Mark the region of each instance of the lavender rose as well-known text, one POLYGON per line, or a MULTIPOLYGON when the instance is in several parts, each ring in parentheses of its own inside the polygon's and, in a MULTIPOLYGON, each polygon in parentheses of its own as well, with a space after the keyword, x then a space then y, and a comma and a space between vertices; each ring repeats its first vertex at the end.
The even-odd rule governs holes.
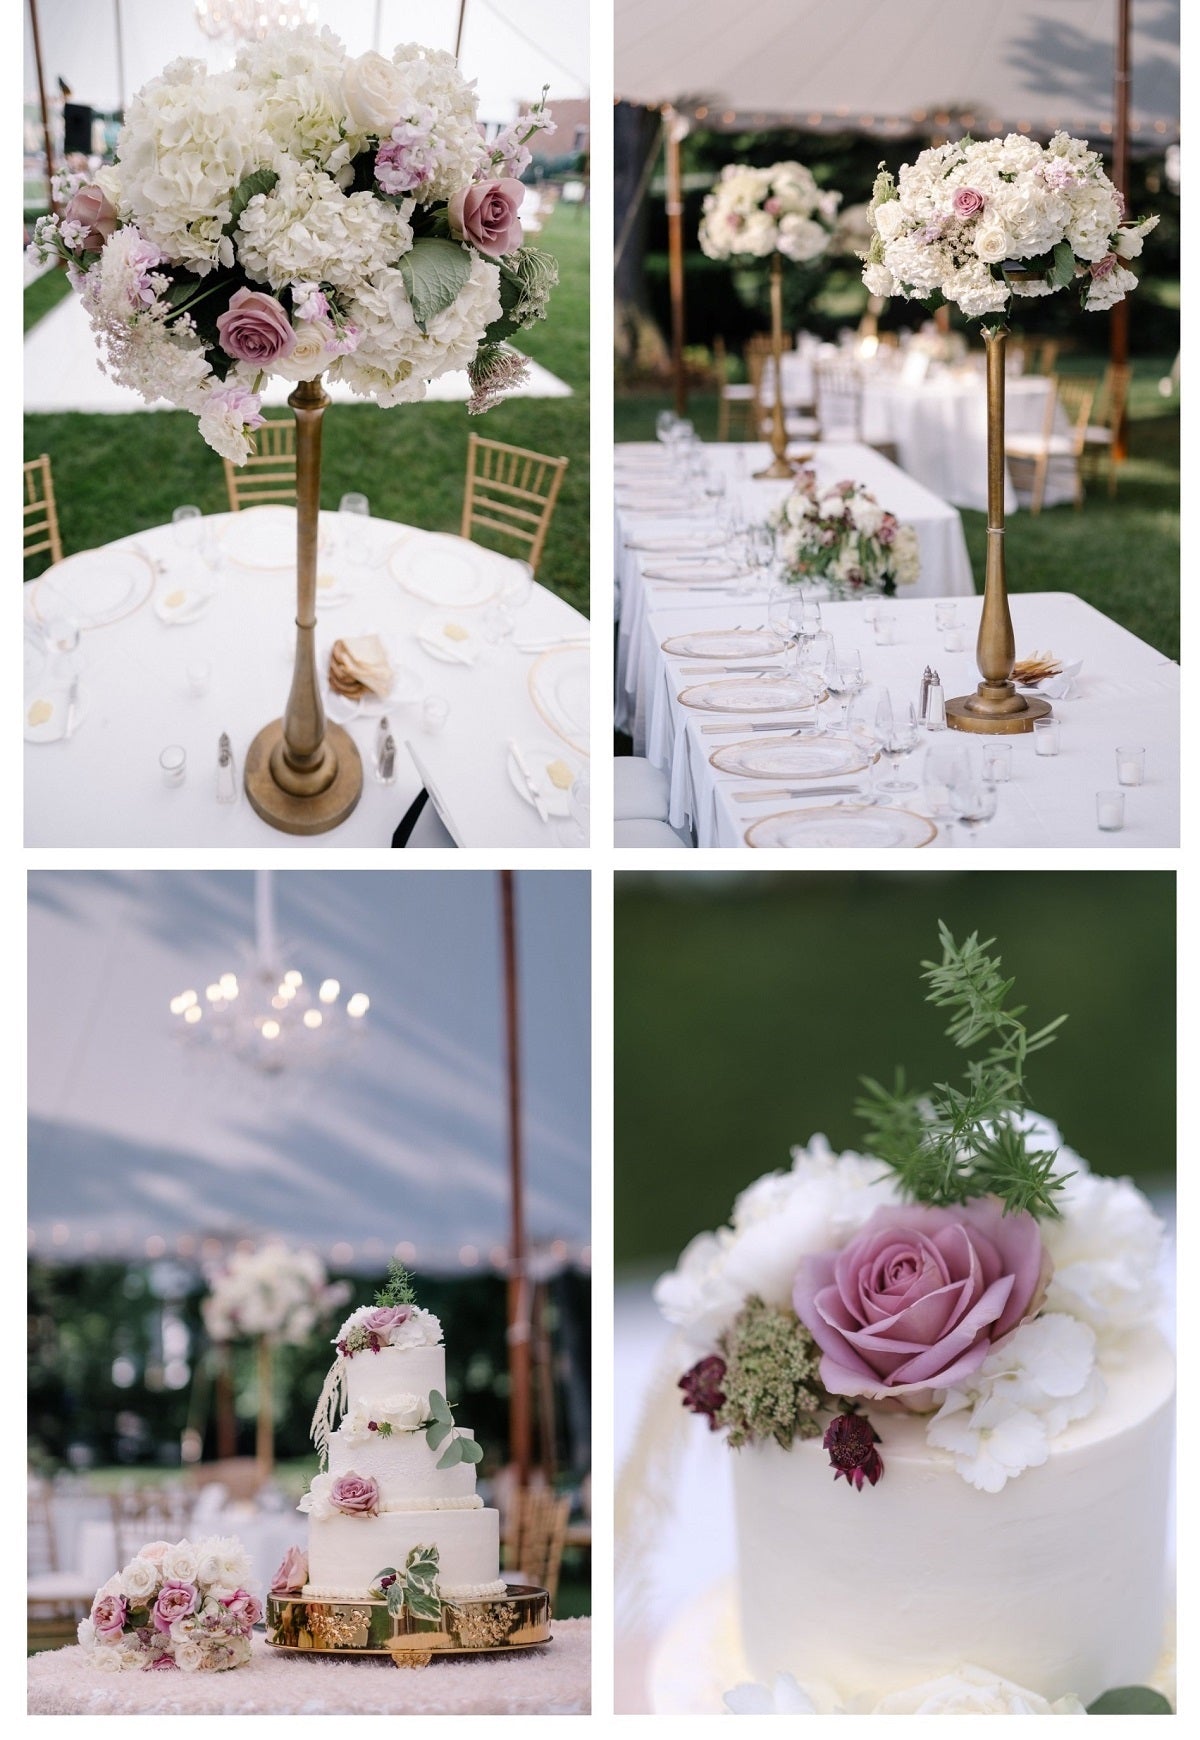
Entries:
POLYGON ((72 197, 63 214, 63 222, 79 224, 86 232, 81 243, 82 250, 99 253, 117 227, 118 215, 114 206, 98 185, 89 184, 80 187, 72 197))
POLYGON ((521 182, 511 178, 505 179, 475 183, 452 197, 447 205, 451 232, 486 255, 501 256, 521 247, 523 232, 518 213, 525 193, 521 182))
POLYGON ((288 1548, 282 1561, 271 1581, 270 1590, 271 1594, 283 1594, 301 1590, 308 1579, 308 1566, 306 1554, 297 1547, 293 1546, 288 1548))
POLYGON ((955 192, 953 199, 953 209, 956 216, 965 219, 977 216, 983 210, 985 202, 983 196, 977 191, 968 187, 960 187, 955 192))
POLYGON ((833 1395, 893 1398, 918 1411, 933 1406, 930 1391, 946 1388, 981 1365, 995 1342, 1038 1311, 1052 1268, 1034 1218, 1026 1213, 1005 1216, 997 1199, 983 1197, 951 1210, 920 1205, 881 1208, 841 1252, 807 1257, 800 1267, 793 1290, 794 1309, 821 1349, 820 1380, 833 1395))
POLYGON ((379 1489, 376 1481, 369 1477, 361 1477, 352 1472, 337 1477, 329 1491, 329 1502, 337 1509, 345 1513, 374 1515, 378 1512, 379 1489))
POLYGON ((97 1634, 107 1637, 121 1633, 124 1627, 127 1611, 127 1604, 121 1596, 114 1593, 98 1595, 91 1610, 91 1622, 97 1634))
POLYGON ((234 294, 225 313, 216 317, 219 339, 224 352, 235 359, 265 367, 278 358, 289 356, 295 344, 295 332, 281 304, 273 297, 265 293, 242 288, 234 294))
POLYGON ((253 1595, 240 1587, 230 1596, 221 1598, 221 1602, 237 1630, 244 1635, 248 1634, 263 1616, 263 1608, 261 1602, 253 1595))
POLYGON ((154 1606, 152 1617, 154 1628, 160 1632, 169 1632, 173 1623, 191 1614, 196 1610, 197 1596, 195 1587, 189 1583, 168 1581, 164 1583, 154 1606))
POLYGON ((378 1334, 405 1323, 412 1315, 412 1305, 376 1307, 360 1320, 360 1326, 370 1333, 378 1334))

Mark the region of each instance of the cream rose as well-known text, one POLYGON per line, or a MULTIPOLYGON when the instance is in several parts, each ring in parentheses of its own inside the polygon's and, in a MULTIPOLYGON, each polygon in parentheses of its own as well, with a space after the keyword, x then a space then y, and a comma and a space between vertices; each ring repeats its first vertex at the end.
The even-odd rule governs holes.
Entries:
POLYGON ((131 1603, 140 1604, 153 1594, 159 1584, 159 1572, 157 1566, 144 1557, 137 1556, 126 1566, 121 1576, 121 1592, 131 1603))
POLYGON ((988 264, 998 263, 1006 258, 1009 251, 1008 237, 1004 225, 995 219, 984 216, 977 224, 972 236, 972 244, 977 258, 988 264))
POLYGON ((294 326, 295 343, 290 353, 271 364, 271 373, 292 381, 308 381, 320 374, 332 356, 333 329, 325 322, 311 322, 294 326))
POLYGON ((347 63, 343 81, 343 94, 348 117, 364 132, 386 137, 401 118, 409 94, 408 82, 403 72, 391 61, 375 51, 370 51, 347 63))
POLYGON ((175 1582, 194 1583, 198 1574, 198 1564, 197 1555, 191 1543, 185 1540, 169 1547, 162 1557, 161 1564, 161 1574, 164 1582, 175 1582))

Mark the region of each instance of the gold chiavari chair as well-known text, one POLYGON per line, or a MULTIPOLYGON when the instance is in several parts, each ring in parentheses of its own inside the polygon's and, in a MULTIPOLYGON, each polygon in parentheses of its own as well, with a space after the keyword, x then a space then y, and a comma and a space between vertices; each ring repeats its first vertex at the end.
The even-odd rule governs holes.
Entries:
POLYGON ((225 472, 230 510, 236 512, 248 507, 270 502, 295 502, 297 493, 296 478, 296 423, 292 416, 270 418, 250 436, 253 452, 240 469, 225 459, 225 472))
POLYGON ((1085 468, 1097 470, 1102 460, 1107 469, 1107 490, 1110 497, 1115 495, 1118 478, 1118 463, 1115 456, 1116 434, 1125 415, 1132 373, 1128 364, 1110 364, 1106 370, 1094 408, 1096 420, 1085 429, 1082 458, 1085 468))
POLYGON ((126 1564, 147 1540, 157 1538, 174 1540, 186 1536, 196 1501, 196 1492, 177 1483, 138 1487, 111 1494, 110 1504, 118 1566, 126 1564))
POLYGON ((517 1573, 532 1586, 544 1588, 549 1592, 552 1606, 557 1592, 571 1501, 569 1495, 559 1496, 544 1486, 519 1491, 509 1517, 505 1533, 505 1572, 517 1573))
POLYGON ((28 1495, 27 1633, 29 1649, 56 1648, 74 1641, 78 1622, 89 1613, 95 1591, 77 1572, 64 1568, 54 1511, 54 1494, 49 1482, 31 1477, 28 1495))
POLYGON ((758 436, 754 425, 756 392, 753 381, 731 382, 729 378, 729 366, 727 349, 723 337, 718 335, 713 342, 714 370, 718 392, 718 414, 717 441, 729 441, 731 434, 733 411, 738 410, 750 440, 758 436))
POLYGON ((469 438, 465 494, 460 532, 464 538, 473 538, 476 527, 485 527, 528 545, 527 561, 536 573, 568 461, 480 437, 472 433, 469 438))
POLYGON ((1028 433, 1015 432, 1005 435, 1005 454, 1013 472, 1014 487, 1020 488, 1019 474, 1032 468, 1031 513, 1041 512, 1050 465, 1072 467, 1075 508, 1080 509, 1083 503, 1082 457, 1086 432, 1096 392, 1095 379, 1051 376, 1042 430, 1028 433), (1063 430, 1059 427, 1056 412, 1061 405, 1069 428, 1063 430))
POLYGON ((50 459, 47 453, 24 463, 24 558, 49 552, 52 563, 58 563, 63 557, 50 459))

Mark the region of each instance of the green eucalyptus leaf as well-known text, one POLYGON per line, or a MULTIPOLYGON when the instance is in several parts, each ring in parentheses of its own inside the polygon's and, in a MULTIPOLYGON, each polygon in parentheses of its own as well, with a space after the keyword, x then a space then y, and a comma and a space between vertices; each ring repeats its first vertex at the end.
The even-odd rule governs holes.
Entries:
POLYGON ((483 1452, 482 1447, 472 1439, 463 1438, 458 1440, 462 1453, 462 1459, 473 1464, 477 1464, 482 1460, 483 1452))
POLYGON ((444 1470, 456 1465, 464 1459, 463 1442, 460 1438, 452 1438, 441 1458, 436 1465, 437 1469, 444 1470))
POLYGON ((274 188, 279 178, 275 171, 264 169, 259 170, 244 178, 234 191, 230 201, 231 213, 230 219, 224 227, 224 234, 232 234, 236 228, 244 211, 252 198, 258 194, 267 194, 274 188))
POLYGON ((430 1412, 436 1421, 452 1423, 452 1413, 445 1397, 435 1390, 430 1392, 429 1399, 430 1412))
POLYGON ((1107 1691, 1087 1707, 1087 1714, 1133 1715, 1138 1714, 1173 1714, 1171 1705, 1161 1693, 1144 1686, 1114 1688, 1107 1691))
POLYGON ((426 1430, 426 1440, 429 1447, 434 1450, 438 1449, 452 1431, 452 1424, 447 1421, 436 1421, 426 1430))
POLYGON ((466 249, 452 240, 438 237, 421 237, 398 262, 418 328, 424 333, 432 320, 455 301, 470 277, 471 257, 466 249))

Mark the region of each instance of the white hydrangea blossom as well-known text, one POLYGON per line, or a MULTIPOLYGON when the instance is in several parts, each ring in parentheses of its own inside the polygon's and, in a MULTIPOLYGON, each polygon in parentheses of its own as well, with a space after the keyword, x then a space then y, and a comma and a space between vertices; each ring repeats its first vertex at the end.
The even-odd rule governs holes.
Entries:
POLYGON ((706 200, 698 237, 702 251, 713 259, 726 259, 737 256, 765 257, 777 251, 797 263, 816 259, 828 250, 841 194, 820 188, 808 167, 795 162, 783 162, 764 169, 743 165, 727 165, 706 200))
POLYGON ((234 1252, 226 1268, 213 1278, 211 1292, 202 1305, 206 1327, 215 1341, 262 1336, 285 1342, 301 1344, 312 1332, 321 1313, 345 1299, 348 1290, 344 1284, 329 1285, 323 1263, 314 1251, 293 1249, 278 1241, 270 1241, 254 1250, 234 1252))
POLYGON ((417 325, 401 272, 385 267, 359 288, 348 306, 348 317, 358 331, 354 352, 337 360, 330 368, 330 378, 342 380, 353 392, 387 406, 424 399, 427 383, 447 372, 469 366, 489 324, 500 317, 499 267, 475 254, 472 258, 469 279, 454 302, 430 321, 424 334, 417 325))
POLYGON ((1151 1323, 1160 1299, 1158 1272, 1164 1237, 1164 1227, 1145 1196, 1127 1179, 1095 1176, 1076 1160, 1076 1171, 1060 1195, 1061 1218, 1042 1223, 1043 1238, 1055 1266, 1047 1298, 1047 1310, 1066 1312, 1092 1327, 1102 1348, 1151 1323))
POLYGON ((278 181, 270 193, 254 195, 245 207, 236 234, 239 257, 248 274, 278 290, 296 281, 319 280, 348 291, 393 264, 413 246, 412 229, 402 211, 365 192, 347 195, 332 176, 291 158, 281 161, 278 181))
POLYGON ((1096 1337, 1087 1325, 1064 1313, 1050 1312, 1021 1325, 997 1344, 982 1366, 960 1385, 948 1391, 939 1410, 929 1421, 926 1434, 929 1445, 952 1453, 958 1473, 978 1490, 994 1493, 1026 1469, 1046 1462, 1052 1442, 1071 1422, 1088 1416, 1104 1398, 1105 1384, 1096 1364, 1096 1337))
POLYGON ((246 43, 237 51, 233 81, 252 93, 258 119, 283 159, 309 160, 330 171, 338 171, 367 141, 347 121, 343 88, 343 47, 327 26, 318 31, 310 28, 274 33, 261 42, 246 43))
POLYGON ((1037 1693, 1019 1686, 1002 1676, 970 1664, 965 1664, 936 1679, 886 1696, 875 1705, 872 1714, 932 1715, 936 1714, 1069 1715, 1087 1714, 1078 1696, 1069 1694, 1050 1702, 1037 1693))

